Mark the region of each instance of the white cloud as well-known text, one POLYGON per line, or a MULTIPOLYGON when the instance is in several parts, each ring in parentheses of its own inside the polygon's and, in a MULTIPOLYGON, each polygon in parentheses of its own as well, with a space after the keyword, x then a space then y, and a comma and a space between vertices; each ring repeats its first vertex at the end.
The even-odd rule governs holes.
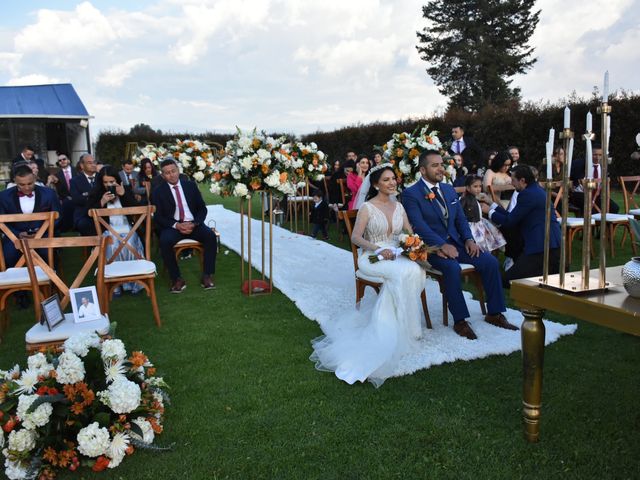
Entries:
POLYGON ((12 78, 5 83, 6 86, 39 85, 60 83, 66 81, 55 77, 49 77, 45 75, 39 74, 30 74, 19 77, 12 78))
POLYGON ((141 58, 135 58, 137 59, 132 59, 120 64, 115 65, 106 70, 102 75, 96 78, 97 82, 103 85, 113 87, 119 87, 129 78, 130 78, 136 69, 147 64, 148 60, 141 58))
POLYGON ((14 76, 18 76, 22 58, 22 54, 10 52, 0 52, 0 71, 5 71, 14 76))

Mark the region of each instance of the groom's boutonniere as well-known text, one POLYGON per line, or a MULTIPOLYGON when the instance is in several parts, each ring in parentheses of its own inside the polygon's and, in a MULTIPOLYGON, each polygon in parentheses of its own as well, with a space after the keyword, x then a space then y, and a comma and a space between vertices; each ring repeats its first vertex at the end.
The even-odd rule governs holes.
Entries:
POLYGON ((434 198, 435 200, 435 193, 431 192, 433 191, 428 191, 425 187, 425 194, 424 198, 427 200, 432 201, 434 198))

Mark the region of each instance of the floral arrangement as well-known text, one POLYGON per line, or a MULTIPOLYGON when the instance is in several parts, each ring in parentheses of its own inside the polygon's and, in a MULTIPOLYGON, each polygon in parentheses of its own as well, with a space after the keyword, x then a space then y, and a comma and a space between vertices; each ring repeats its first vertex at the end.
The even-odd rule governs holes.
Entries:
POLYGON ((286 144, 286 139, 282 137, 275 139, 263 133, 258 133, 256 129, 250 132, 243 131, 238 128, 235 137, 227 142, 224 156, 212 166, 212 175, 211 192, 225 196, 233 195, 239 197, 250 198, 254 191, 269 191, 279 196, 286 194, 293 195, 295 191, 292 175, 294 170, 304 167, 304 160, 293 157, 290 152, 290 145, 286 144))
POLYGON ((294 158, 302 161, 302 165, 295 170, 295 177, 298 183, 303 182, 307 178, 313 181, 319 181, 323 179, 327 170, 326 155, 318 149, 317 145, 313 142, 307 145, 297 142, 291 145, 289 154, 294 158))
POLYGON ((169 150, 180 166, 182 172, 190 178, 197 182, 202 182, 211 178, 212 173, 212 166, 214 162, 214 152, 210 146, 203 142, 196 140, 181 140, 177 139, 174 145, 169 146, 169 150))
POLYGON ((5 473, 10 480, 30 478, 53 479, 59 470, 77 470, 81 465, 90 466, 95 472, 116 467, 137 448, 162 449, 151 445, 156 435, 163 431, 164 404, 169 401, 164 389, 168 387, 144 354, 138 351, 128 356, 123 341, 116 339, 101 340, 96 333, 82 333, 70 337, 65 343, 63 353, 37 353, 28 357, 27 368, 21 371, 18 365, 7 371, 0 371, 0 444, 5 460, 5 473))
MULTIPOLYGON (((426 262, 428 254, 436 251, 439 248, 426 245, 419 235, 415 234, 403 234, 399 236, 399 245, 397 248, 389 247, 388 249, 393 250, 396 258, 400 255, 408 257, 410 260, 415 261, 426 262)), ((369 263, 375 263, 384 259, 380 254, 369 255, 369 263)), ((384 246, 381 250, 385 249, 384 246)), ((435 194, 431 193, 435 197, 435 194)))
MULTIPOLYGON (((416 128, 411 134, 405 132, 393 134, 392 138, 379 148, 383 151, 383 158, 394 166, 394 170, 398 179, 398 187, 400 191, 410 186, 417 181, 420 177, 418 162, 420 154, 426 150, 433 150, 442 153, 444 153, 442 144, 437 136, 438 131, 428 131, 428 126, 416 128)), ((445 176, 445 180, 449 181, 445 176)))
POLYGON ((132 156, 132 160, 135 166, 138 167, 144 158, 149 158, 152 162, 157 168, 159 165, 161 160, 167 156, 172 155, 169 149, 163 146, 156 146, 153 144, 148 144, 143 147, 138 147, 138 150, 136 154, 132 156))

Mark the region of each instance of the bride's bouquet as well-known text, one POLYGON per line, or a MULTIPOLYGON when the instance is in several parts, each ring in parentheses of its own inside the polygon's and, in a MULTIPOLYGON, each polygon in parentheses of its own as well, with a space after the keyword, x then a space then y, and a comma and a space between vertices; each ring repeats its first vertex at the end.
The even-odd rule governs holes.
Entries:
MULTIPOLYGON (((396 257, 400 255, 404 256, 413 261, 420 262, 426 262, 428 254, 436 251, 438 247, 427 246, 418 234, 403 234, 399 236, 399 245, 396 249, 390 248, 390 249, 395 250, 396 257)), ((369 256, 370 263, 375 263, 383 259, 382 255, 378 254, 376 254, 369 256)))

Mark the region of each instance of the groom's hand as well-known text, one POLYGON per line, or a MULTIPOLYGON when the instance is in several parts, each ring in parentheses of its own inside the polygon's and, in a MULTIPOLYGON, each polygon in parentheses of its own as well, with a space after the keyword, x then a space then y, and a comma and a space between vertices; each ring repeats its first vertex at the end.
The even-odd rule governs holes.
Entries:
POLYGON ((467 239, 465 243, 465 248, 468 254, 472 257, 477 257, 480 255, 481 251, 480 247, 476 244, 474 240, 470 239, 467 239))
POLYGON ((453 259, 457 258, 459 254, 457 248, 450 244, 449 244, 444 243, 440 248, 437 253, 440 257, 453 259))

